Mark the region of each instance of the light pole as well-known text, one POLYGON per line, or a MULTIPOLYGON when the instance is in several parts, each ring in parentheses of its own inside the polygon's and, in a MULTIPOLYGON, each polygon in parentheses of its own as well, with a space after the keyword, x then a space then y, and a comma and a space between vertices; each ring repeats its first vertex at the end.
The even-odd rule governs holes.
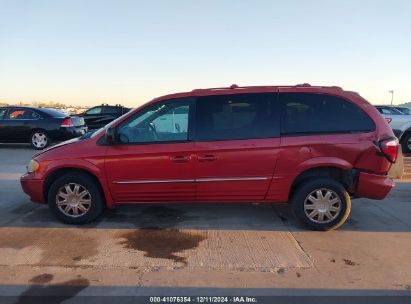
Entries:
POLYGON ((393 105, 393 102, 394 90, 390 90, 389 92, 391 95, 391 105, 393 105))

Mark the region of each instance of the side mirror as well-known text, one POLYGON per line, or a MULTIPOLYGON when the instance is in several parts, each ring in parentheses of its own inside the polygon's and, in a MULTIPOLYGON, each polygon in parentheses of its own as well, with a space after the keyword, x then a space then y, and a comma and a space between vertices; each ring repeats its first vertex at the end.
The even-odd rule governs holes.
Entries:
POLYGON ((110 127, 106 129, 105 134, 105 140, 107 144, 111 145, 115 143, 115 130, 111 127, 110 127))

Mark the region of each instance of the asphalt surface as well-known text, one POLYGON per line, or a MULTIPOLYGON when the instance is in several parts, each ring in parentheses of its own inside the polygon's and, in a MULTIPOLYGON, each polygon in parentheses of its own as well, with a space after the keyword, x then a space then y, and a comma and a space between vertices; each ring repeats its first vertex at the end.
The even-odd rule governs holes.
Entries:
POLYGON ((354 200, 352 212, 346 224, 337 231, 327 232, 312 232, 299 225, 292 216, 287 205, 222 205, 218 204, 176 205, 145 205, 123 206, 107 213, 96 222, 79 227, 62 224, 53 217, 47 206, 31 203, 20 187, 18 180, 34 152, 26 145, 0 145, 0 296, 25 296, 43 294, 64 295, 62 301, 74 301, 76 296, 99 295, 113 296, 148 295, 225 295, 403 295, 411 296, 411 181, 399 181, 389 197, 382 201, 363 199, 354 200))

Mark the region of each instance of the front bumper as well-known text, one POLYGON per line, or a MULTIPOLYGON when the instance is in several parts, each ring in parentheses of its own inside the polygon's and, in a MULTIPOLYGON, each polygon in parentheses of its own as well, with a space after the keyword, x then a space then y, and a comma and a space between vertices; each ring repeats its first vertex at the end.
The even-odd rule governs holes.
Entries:
POLYGON ((355 196, 358 197, 362 197, 379 200, 384 199, 395 185, 394 181, 390 178, 386 176, 382 175, 368 174, 370 173, 360 172, 358 180, 357 191, 356 189, 355 196))
POLYGON ((46 203, 46 201, 44 197, 43 188, 44 180, 34 178, 33 174, 26 173, 20 178, 20 182, 23 190, 30 198, 33 202, 40 203, 46 203))

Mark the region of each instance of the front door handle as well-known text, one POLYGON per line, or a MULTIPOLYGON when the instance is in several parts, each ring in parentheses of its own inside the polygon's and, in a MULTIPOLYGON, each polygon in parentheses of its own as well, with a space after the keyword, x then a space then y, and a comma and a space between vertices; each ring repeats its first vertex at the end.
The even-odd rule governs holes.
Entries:
POLYGON ((169 158, 174 162, 178 163, 182 163, 189 162, 190 160, 190 156, 182 155, 179 155, 175 156, 169 158))
POLYGON ((202 162, 213 161, 217 160, 217 156, 215 155, 207 154, 205 155, 200 155, 198 156, 198 160, 202 162))

